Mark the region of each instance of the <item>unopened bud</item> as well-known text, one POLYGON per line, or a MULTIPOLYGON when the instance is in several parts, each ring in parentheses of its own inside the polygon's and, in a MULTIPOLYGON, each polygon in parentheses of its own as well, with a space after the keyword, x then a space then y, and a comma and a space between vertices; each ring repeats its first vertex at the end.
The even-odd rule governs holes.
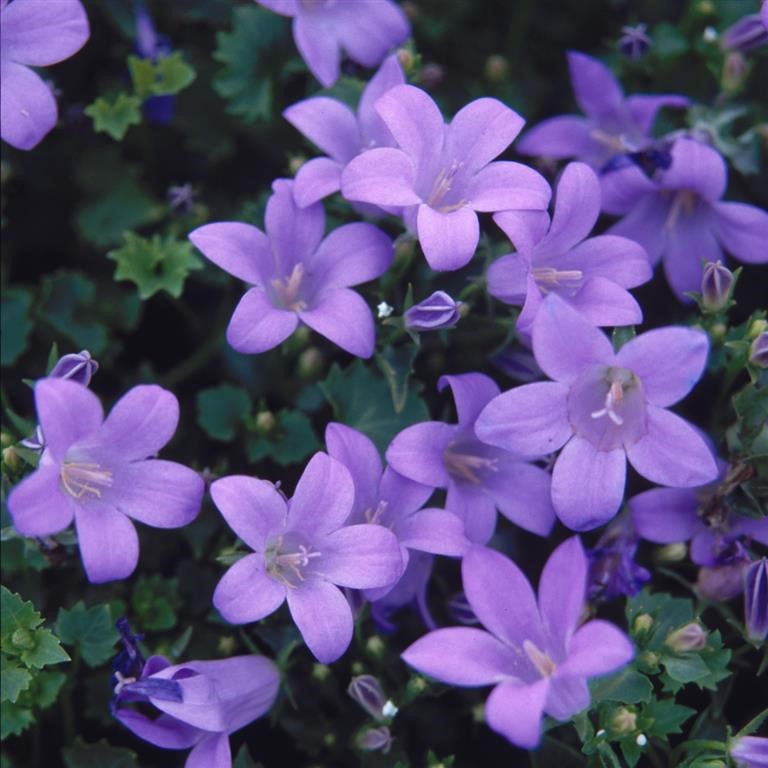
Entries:
POLYGON ((25 628, 19 628, 12 633, 11 638, 11 644, 14 648, 26 650, 34 648, 36 643, 32 632, 25 628))
POLYGON ((314 663, 312 670, 312 677, 319 682, 323 682, 329 678, 331 673, 330 669, 327 665, 319 663, 314 663))
POLYGON ((729 600, 739 595, 743 589, 743 575, 750 562, 749 558, 745 557, 723 565, 700 568, 696 585, 703 597, 712 600, 729 600))
POLYGON ((652 41, 647 32, 647 28, 646 24, 641 23, 634 26, 625 26, 621 28, 622 34, 618 41, 618 46, 621 53, 627 58, 631 60, 636 60, 642 57, 648 50, 651 46, 652 41))
POLYGON ((89 384, 92 376, 99 368, 97 361, 92 358, 88 350, 84 350, 75 354, 68 354, 61 357, 48 374, 48 377, 55 378, 70 379, 86 386, 89 384))
POLYGON ((405 327, 410 330, 419 331, 430 331, 450 328, 456 325, 459 319, 459 312, 460 302, 456 302, 446 293, 442 291, 437 291, 428 298, 411 307, 404 313, 405 327))
POLYGON ((12 435, 6 432, 0 432, 0 447, 4 448, 13 445, 15 441, 12 435))
POLYGON ((18 468, 19 462, 18 454, 13 446, 9 446, 2 450, 2 461, 9 469, 14 470, 18 468))
POLYGON ((386 718, 383 712, 387 699, 377 679, 371 675, 361 675, 353 677, 347 689, 347 694, 375 719, 380 721, 386 718))
POLYGON ((723 32, 720 41, 721 48, 725 51, 745 52, 764 45, 768 43, 768 30, 762 20, 760 14, 746 14, 723 32))
POLYGON ((752 364, 762 368, 768 368, 768 332, 764 331, 757 336, 752 343, 750 349, 750 355, 749 359, 752 364))
POLYGON ((745 625, 749 639, 757 643, 764 641, 768 638, 768 559, 764 557, 749 566, 745 573, 745 586, 744 590, 745 610, 745 625))
POLYGON ((727 308, 730 302, 734 284, 734 274, 719 261, 707 262, 704 267, 701 289, 702 298, 701 303, 704 310, 713 313, 717 313, 727 308))
POLYGON ((291 175, 295 176, 308 159, 305 156, 300 154, 289 156, 288 169, 291 175))
POLYGON ((660 658, 659 655, 651 651, 647 651, 639 656, 638 660, 641 667, 644 671, 653 673, 658 671, 660 658))
POLYGON ((678 542, 659 547, 656 552, 657 559, 661 562, 679 562, 685 559, 687 554, 687 545, 682 542, 678 542))
POLYGON ((384 754, 388 753, 391 747, 392 741, 392 737, 389 729, 385 725, 380 727, 366 730, 357 738, 357 744, 360 749, 367 751, 380 751, 384 754))
POLYGON ((637 726, 637 713, 626 707, 619 707, 615 712, 610 722, 611 729, 617 735, 626 735, 636 730, 637 726))
POLYGON ((748 73, 749 67, 748 63, 742 53, 738 52, 729 52, 725 58, 721 79, 721 86, 724 92, 728 93, 732 93, 739 90, 743 84, 748 73))
POLYGON ((277 421, 275 415, 270 411, 260 411, 256 417, 256 430, 261 435, 267 435, 275 428, 277 421))
POLYGON ((415 62, 415 57, 413 52, 406 48, 402 48, 397 51, 397 58, 402 68, 407 72, 411 70, 415 62))
POLYGON ((233 655, 237 645, 235 638, 227 635, 219 638, 217 649, 224 656, 229 656, 233 655))
POLYGON ((484 70, 485 77, 490 81, 495 83, 499 83, 503 81, 508 77, 509 71, 509 61, 502 55, 495 54, 490 56, 486 60, 484 70))
POLYGON ((310 347, 302 352, 298 360, 298 372, 302 379, 307 380, 315 378, 322 370, 324 365, 325 359, 322 352, 318 348, 310 347))
POLYGON ((706 646, 708 634, 704 628, 696 622, 691 622, 670 633, 665 640, 666 645, 676 651, 680 652, 700 650, 706 646))
POLYGON ((380 657, 386 649, 385 643, 379 635, 372 635, 366 642, 366 649, 368 653, 375 657, 380 657))
POLYGON ((639 747, 643 747, 647 745, 648 741, 647 737, 643 734, 641 733, 636 737, 635 742, 639 747))
POLYGON ((437 87, 442 81, 444 77, 444 70, 439 64, 432 62, 427 62, 420 70, 416 78, 416 82, 423 88, 428 90, 437 87))
POLYGON ((643 633, 648 631, 654 623, 653 617, 650 614, 644 613, 637 616, 634 622, 633 627, 634 633, 643 633))

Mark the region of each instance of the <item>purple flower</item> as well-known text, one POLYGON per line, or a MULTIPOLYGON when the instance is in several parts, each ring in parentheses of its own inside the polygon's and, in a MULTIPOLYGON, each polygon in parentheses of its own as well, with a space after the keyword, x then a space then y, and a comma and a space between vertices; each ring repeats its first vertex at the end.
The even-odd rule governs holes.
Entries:
MULTIPOLYGON (((753 736, 742 736, 737 738, 731 743, 729 751, 731 756, 734 760, 739 768, 768 768, 768 738, 753 736)), ((764 9, 768 6, 764 5, 764 9)))
POLYGON ((241 729, 267 712, 274 702, 279 689, 280 675, 274 663, 264 657, 249 654, 220 660, 193 661, 172 666, 164 657, 153 656, 148 659, 138 680, 122 680, 118 687, 115 717, 141 739, 161 748, 179 750, 193 748, 186 761, 186 768, 232 768, 229 734, 241 729), (152 705, 162 714, 154 719, 130 707, 131 703, 152 705))
POLYGON ((2 139, 17 149, 28 150, 33 149, 55 125, 58 115, 56 100, 50 88, 30 67, 49 66, 71 57, 85 44, 90 34, 87 16, 79 0, 15 0, 13 3, 3 0, 0 4, 0 122, 2 139))
POLYGON ((745 603, 745 625, 748 637, 755 643, 760 643, 768 639, 768 559, 764 557, 749 566, 745 573, 745 585, 744 589, 745 603))
POLYGON ((768 42, 768 11, 763 3, 762 14, 749 14, 742 17, 723 32, 720 39, 720 46, 725 51, 732 51, 745 52, 764 45, 768 42))
POLYGON ((701 305, 704 310, 711 313, 719 313, 726 309, 730 306, 735 281, 733 273, 718 261, 704 263, 701 287, 701 305))
POLYGON ((761 368, 768 368, 768 331, 763 331, 754 339, 751 345, 749 361, 753 364, 761 368))
POLYGON ((642 309, 625 289, 642 284, 652 277, 652 269, 644 251, 634 240, 608 235, 587 238, 600 213, 600 185, 596 174, 584 163, 571 163, 564 170, 557 187, 553 217, 551 222, 546 212, 511 211, 494 214, 494 219, 516 246, 518 253, 503 256, 492 264, 487 275, 489 293, 508 304, 524 304, 515 329, 525 337, 530 337, 533 322, 543 299, 548 293, 556 293, 597 326, 631 325, 642 322, 642 309))
POLYGON ((528 130, 517 145, 518 152, 528 155, 539 155, 557 158, 578 158, 598 170, 616 155, 640 150, 652 143, 651 132, 658 109, 666 106, 685 107, 689 105, 689 99, 676 95, 636 95, 625 98, 622 88, 611 71, 597 59, 572 50, 567 56, 571 80, 576 102, 586 116, 568 115, 548 119, 528 130))
MULTIPOLYGON (((169 55, 172 51, 170 41, 164 36, 158 35, 151 17, 143 3, 139 0, 135 6, 135 45, 138 55, 142 58, 156 62, 161 58, 169 55)), ((175 95, 162 95, 148 97, 143 104, 143 109, 150 121, 159 124, 169 124, 173 117, 175 106, 175 95)))
POLYGON ((299 481, 292 499, 288 503, 270 482, 243 476, 226 477, 212 483, 211 492, 214 502, 233 531, 254 551, 237 562, 226 572, 216 587, 212 603, 228 622, 238 624, 256 621, 274 612, 286 600, 292 617, 310 650, 320 662, 329 663, 339 658, 350 644, 353 630, 352 611, 339 586, 360 589, 386 587, 396 581, 402 571, 400 548, 394 534, 382 525, 346 525, 354 503, 354 485, 349 472, 341 463, 322 453, 313 456, 299 481))
POLYGON ((451 328, 456 325, 460 317, 459 309, 462 303, 455 301, 446 293, 442 291, 436 291, 429 297, 409 308, 404 314, 405 328, 414 331, 430 331, 451 328))
POLYGON ((49 378, 57 378, 70 379, 85 386, 89 384, 93 374, 97 371, 99 366, 97 361, 92 358, 88 350, 83 350, 78 353, 66 354, 59 359, 48 374, 49 378))
POLYGON ((283 116, 300 132, 328 155, 313 159, 303 164, 297 173, 294 186, 294 195, 297 205, 304 207, 340 190, 342 171, 345 165, 360 153, 375 147, 393 147, 396 143, 389 130, 374 109, 375 102, 391 88, 405 83, 405 77, 396 54, 386 59, 379 70, 364 89, 355 115, 350 108, 338 100, 327 97, 314 97, 293 105, 283 112, 283 116))
POLYGON ((688 138, 679 138, 671 148, 672 164, 667 170, 661 170, 651 180, 638 167, 630 166, 603 176, 603 209, 607 212, 625 217, 609 229, 607 233, 628 237, 640 243, 646 250, 653 266, 663 258, 667 280, 680 301, 690 301, 684 293, 700 290, 705 262, 723 261, 724 250, 745 263, 759 264, 768 263, 768 213, 754 206, 742 203, 720 201, 727 184, 727 166, 719 153, 711 147, 688 138))
POLYGON ((339 76, 342 49, 354 61, 366 67, 377 67, 391 49, 404 41, 410 35, 410 26, 403 12, 389 0, 377 0, 371 3, 364 0, 309 0, 255 0, 261 5, 281 15, 293 17, 293 34, 296 45, 308 68, 323 86, 328 87, 335 83, 339 76))
POLYGON ((642 57, 648 50, 651 46, 652 42, 647 33, 647 25, 642 22, 634 26, 625 26, 621 28, 622 34, 618 41, 618 45, 619 49, 624 56, 632 60, 636 60, 642 57))
POLYGON ((136 569, 139 549, 138 537, 131 518, 158 528, 178 528, 190 523, 199 511, 205 484, 196 472, 178 463, 151 458, 170 440, 177 426, 179 415, 178 403, 173 394, 155 385, 143 385, 132 388, 115 405, 106 420, 96 395, 82 385, 69 380, 48 378, 38 381, 34 388, 38 419, 47 442, 38 469, 12 490, 7 501, 16 530, 27 536, 48 536, 67 528, 74 518, 82 560, 89 580, 96 583, 127 578, 136 569))
POLYGON ((476 434, 484 441, 526 456, 543 456, 563 447, 553 468, 552 499, 558 517, 573 530, 588 530, 604 523, 614 516, 623 500, 627 459, 640 474, 657 484, 690 488, 713 480, 718 472, 707 444, 691 425, 665 408, 685 397, 704 371, 709 345, 705 332, 675 326, 653 330, 632 339, 615 354, 608 338, 555 294, 545 300, 533 326, 533 350, 540 368, 555 381, 523 385, 502 394, 489 403, 477 419, 476 434))
POLYGON ((524 121, 519 115, 499 101, 491 98, 478 99, 466 105, 447 126, 437 106, 427 93, 413 86, 403 85, 391 89, 376 102, 375 108, 400 148, 379 147, 360 154, 347 165, 342 174, 342 194, 346 199, 384 206, 402 206, 404 222, 417 235, 429 265, 435 270, 456 270, 471 261, 479 240, 478 212, 492 212, 510 209, 545 210, 551 194, 548 184, 537 172, 517 162, 490 162, 506 149, 520 131, 524 121))
POLYGON ((636 563, 635 558, 639 540, 631 521, 624 517, 611 524, 601 536, 594 548, 587 550, 589 565, 588 592, 590 599, 601 599, 610 600, 623 596, 635 596, 651 576, 650 572, 636 563))
POLYGON ((586 679, 612 672, 631 660, 634 651, 628 637, 611 623, 595 619, 578 628, 585 600, 587 561, 577 536, 556 547, 544 568, 539 585, 538 602, 527 579, 516 565, 500 553, 481 547, 473 547, 462 560, 462 574, 465 592, 474 612, 488 631, 466 627, 439 629, 416 641, 401 655, 406 662, 421 672, 453 685, 474 687, 496 685, 485 704, 485 717, 490 727, 519 747, 534 749, 540 741, 542 715, 546 713, 559 720, 567 720, 587 707, 591 701, 586 679))
POLYGON ((740 540, 734 538, 727 547, 719 551, 714 564, 701 567, 698 574, 696 585, 698 592, 705 598, 709 600, 729 600, 741 594, 744 588, 744 577, 752 561, 750 554, 740 540))
POLYGON ((509 452, 482 442, 475 433, 475 422, 482 409, 499 394, 499 388, 491 379, 479 372, 453 376, 442 376, 438 383, 439 390, 451 387, 456 405, 458 424, 446 424, 442 422, 423 422, 407 428, 398 434, 387 449, 386 457, 391 467, 404 476, 430 487, 447 489, 446 509, 463 518, 466 535, 471 541, 484 544, 492 537, 496 524, 496 510, 520 527, 542 536, 549 535, 555 518, 550 497, 550 478, 547 472, 509 452))
POLYGON ((239 302, 230 321, 226 336, 232 347, 241 353, 260 353, 277 346, 292 334, 302 322, 355 356, 369 357, 373 354, 375 338, 373 317, 365 301, 348 287, 377 278, 389 267, 393 258, 392 242, 384 233, 368 223, 352 223, 336 229, 323 239, 325 220, 322 204, 318 203, 300 209, 294 201, 292 181, 280 179, 273 182, 273 193, 267 204, 265 219, 266 234, 250 224, 234 222, 208 224, 193 231, 188 237, 213 263, 252 286, 239 302))

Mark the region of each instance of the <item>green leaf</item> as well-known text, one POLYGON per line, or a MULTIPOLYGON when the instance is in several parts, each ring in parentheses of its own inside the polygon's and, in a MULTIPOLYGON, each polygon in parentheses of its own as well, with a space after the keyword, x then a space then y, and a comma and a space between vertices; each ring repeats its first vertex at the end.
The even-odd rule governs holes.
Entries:
POLYGON ((141 98, 120 92, 112 102, 104 97, 99 97, 84 109, 84 113, 93 119, 94 131, 106 133, 116 140, 122 140, 131 125, 137 125, 141 123, 141 98))
POLYGON ((2 343, 0 347, 0 364, 4 366, 12 365, 27 348, 28 338, 33 326, 29 315, 29 311, 32 304, 32 295, 24 289, 10 289, 2 291, 2 299, 0 303, 0 326, 2 330, 2 343))
POLYGON ((368 435, 382 452, 397 433, 406 427, 416 422, 428 420, 429 414, 423 402, 410 390, 403 408, 399 413, 395 411, 387 382, 374 375, 359 359, 344 371, 335 363, 328 376, 320 385, 333 410, 336 420, 353 427, 368 435))
POLYGON ((171 235, 163 237, 156 233, 151 239, 144 238, 131 232, 125 232, 124 237, 124 244, 121 248, 108 252, 107 257, 117 262, 115 280, 129 280, 137 285, 140 299, 144 300, 163 290, 178 299, 182 294, 184 283, 190 271, 202 269, 201 259, 195 254, 191 243, 179 240, 171 235))
POLYGON ((14 704, 8 701, 2 701, 0 704, 0 740, 4 740, 10 735, 19 735, 34 723, 35 719, 31 709, 14 704))
POLYGON ((394 409, 396 413, 400 413, 405 406, 409 392, 409 381, 413 371, 413 364, 419 350, 416 345, 409 344, 395 348, 391 346, 376 354, 375 358, 378 366, 384 375, 390 389, 394 409))
POLYGON ((615 701, 627 704, 645 702, 650 701, 653 693, 653 687, 649 679, 644 675, 634 670, 630 667, 626 667, 613 675, 589 681, 592 706, 602 701, 615 701))
POLYGON ((636 336, 636 330, 635 326, 622 326, 614 328, 612 335, 612 344, 615 352, 617 353, 625 344, 636 336))
POLYGON ((739 436, 744 450, 749 451, 754 441, 758 436, 768 420, 768 386, 758 388, 750 383, 732 398, 732 404, 739 420, 739 436))
POLYGON ((276 416, 278 422, 267 437, 249 436, 247 447, 248 456, 251 461, 257 461, 267 456, 277 463, 283 466, 299 462, 319 449, 320 445, 309 418, 304 413, 297 411, 281 410, 276 416))
POLYGON ((49 629, 39 628, 34 632, 34 646, 23 651, 20 656, 22 661, 29 667, 41 668, 47 665, 70 661, 70 657, 62 647, 59 639, 49 629))
POLYGON ((77 647, 85 663, 92 668, 101 665, 114 655, 114 648, 119 636, 113 625, 113 620, 108 605, 101 604, 86 608, 82 601, 78 601, 70 610, 60 608, 55 628, 64 644, 77 647))
POLYGON ((152 95, 154 85, 156 77, 155 66, 151 59, 139 57, 135 55, 129 55, 127 59, 127 65, 131 78, 135 95, 140 99, 144 100, 152 95))
POLYGON ((4 654, 0 655, 0 702, 8 701, 12 703, 16 702, 20 693, 28 689, 32 679, 32 675, 14 661, 4 654))
POLYGON ((643 708, 642 716, 644 721, 648 718, 648 723, 643 726, 648 734, 662 739, 671 734, 680 733, 682 724, 696 713, 695 709, 677 704, 673 698, 653 700, 643 708))
POLYGON ((693 682, 701 679, 709 674, 709 669, 705 662, 697 655, 691 654, 684 657, 669 657, 663 658, 661 662, 664 666, 670 678, 678 682, 685 683, 693 682))
POLYGON ((20 639, 20 631, 24 631, 31 636, 43 621, 42 617, 30 601, 24 601, 18 594, 10 592, 5 586, 0 586, 0 649, 10 655, 20 655, 22 648, 29 644, 24 642, 20 639))
POLYGON ((173 628, 177 623, 176 608, 179 602, 178 593, 178 579, 169 579, 156 574, 148 577, 141 577, 134 587, 131 598, 131 605, 137 617, 139 625, 144 629, 151 631, 161 631, 173 628))
POLYGON ((133 751, 123 748, 114 747, 103 739, 95 743, 87 743, 78 738, 73 745, 62 750, 62 754, 66 768, 139 768, 136 755, 133 751))
POLYGON ((133 55, 129 56, 127 62, 136 95, 139 99, 143 100, 151 96, 178 94, 193 82, 196 76, 195 70, 186 62, 182 52, 176 51, 169 55, 161 58, 155 62, 133 55))
POLYGON ((233 763, 232 768, 259 768, 253 760, 245 743, 238 752, 233 763))
POLYGON ((22 694, 22 699, 43 709, 52 705, 56 700, 61 689, 66 681, 66 675, 60 672, 48 670, 42 670, 34 677, 30 689, 22 694))
POLYGON ((227 384, 223 384, 217 387, 206 389, 199 392, 197 396, 197 422, 207 435, 214 439, 224 441, 231 441, 243 426, 252 409, 251 399, 244 389, 227 384))
POLYGON ((688 51, 689 45, 687 39, 675 26, 667 22, 661 22, 653 29, 652 36, 652 50, 657 57, 662 58, 671 58, 680 56, 688 51))

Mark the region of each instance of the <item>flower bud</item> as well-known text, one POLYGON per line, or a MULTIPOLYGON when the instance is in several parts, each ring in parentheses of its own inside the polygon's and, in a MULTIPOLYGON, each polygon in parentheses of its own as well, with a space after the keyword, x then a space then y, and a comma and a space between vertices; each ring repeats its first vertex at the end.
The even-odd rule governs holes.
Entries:
POLYGON ((650 614, 644 613, 637 616, 633 625, 633 632, 637 634, 646 632, 650 629, 654 622, 653 618, 650 614))
POLYGON ((454 301, 446 292, 437 291, 428 298, 410 308, 404 313, 405 327, 410 330, 419 331, 427 331, 443 329, 453 327, 459 320, 459 308, 462 303, 454 301))
POLYGON ((631 60, 636 60, 640 58, 648 51, 651 46, 651 40, 647 33, 647 28, 646 24, 641 23, 634 26, 624 26, 621 30, 623 34, 618 41, 618 47, 623 56, 631 60))
POLYGON ((760 14, 748 14, 741 18, 723 32, 720 39, 720 46, 725 51, 745 52, 764 45, 768 43, 768 31, 761 18, 760 14))
POLYGON ((764 557, 753 563, 746 569, 744 577, 745 581, 744 593, 745 605, 745 625, 748 637, 754 642, 759 643, 768 639, 768 559, 764 557))
POLYGON ((750 355, 749 360, 752 364, 762 368, 768 368, 768 331, 764 331, 755 338, 750 348, 750 355))
POLYGON ((383 712, 384 708, 387 703, 387 699, 377 679, 371 675, 360 675, 352 678, 347 689, 349 696, 354 700, 367 712, 376 720, 383 720, 384 716, 383 712))
POLYGON ((13 446, 8 446, 2 450, 2 463, 12 470, 18 469, 19 464, 19 460, 17 452, 13 446))
POLYGON ((298 373, 303 380, 311 380, 320 374, 323 368, 325 360, 322 352, 317 347, 310 347, 302 352, 298 360, 298 373))
POLYGON ((508 77, 509 71, 509 62, 503 55, 495 54, 488 57, 485 62, 484 71, 485 77, 490 81, 496 83, 502 82, 508 77))
POLYGON ((360 749, 367 751, 380 751, 384 754, 387 754, 391 748, 392 738, 389 728, 383 726, 378 728, 369 729, 363 732, 357 739, 357 744, 360 749))
POLYGON ((98 369, 98 365, 97 361, 93 359, 87 350, 83 350, 76 354, 68 354, 61 357, 48 374, 48 377, 55 378, 70 379, 86 386, 89 384, 92 376, 98 369))
POLYGON ((685 542, 677 542, 658 547, 656 551, 656 559, 660 562, 664 563, 675 562, 679 562, 685 559, 687 554, 688 548, 685 542))
POLYGON ((626 707, 617 708, 612 717, 610 723, 611 730, 617 735, 626 735, 636 730, 637 726, 637 713, 632 711, 626 707))
POLYGON ((701 304, 706 311, 713 313, 720 312, 728 307, 734 286, 734 274, 719 261, 707 262, 704 267, 701 288, 702 299, 701 304))
POLYGON ((731 744, 729 750, 731 756, 734 760, 739 768, 759 768, 768 764, 768 738, 756 736, 743 736, 734 740, 731 744))
POLYGON ((427 90, 435 88, 441 83, 444 77, 444 70, 440 65, 434 62, 427 62, 421 68, 416 78, 418 85, 427 90))
POLYGON ((270 411, 260 411, 256 417, 256 429, 259 434, 263 436, 267 435, 276 427, 277 420, 274 414, 270 411))
POLYGON ((674 650, 680 652, 702 650, 706 645, 708 634, 704 628, 696 622, 691 622, 670 633, 665 640, 665 644, 674 650))
POLYGON ((729 52, 726 56, 723 67, 721 79, 721 86, 724 92, 729 93, 733 93, 739 90, 742 86, 748 73, 749 67, 748 63, 744 56, 739 52, 729 52))

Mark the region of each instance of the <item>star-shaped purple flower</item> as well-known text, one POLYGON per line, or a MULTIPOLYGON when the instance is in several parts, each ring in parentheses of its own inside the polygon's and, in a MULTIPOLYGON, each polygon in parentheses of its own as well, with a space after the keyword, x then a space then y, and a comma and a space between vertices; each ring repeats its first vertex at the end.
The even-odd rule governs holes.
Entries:
POLYGON ((173 666, 162 656, 153 656, 148 659, 138 679, 129 678, 120 680, 116 690, 115 717, 138 737, 160 748, 179 750, 192 749, 186 761, 186 768, 232 768, 229 735, 259 718, 271 708, 279 691, 280 676, 275 664, 265 657, 250 655, 217 660, 191 661, 173 666), (153 719, 142 711, 130 707, 131 703, 152 705, 162 714, 153 719))
POLYGON ((30 67, 50 66, 73 56, 88 40, 90 32, 87 16, 80 0, 16 0, 11 3, 6 0, 0 0, 0 128, 2 139, 17 149, 28 150, 34 148, 55 125, 58 117, 58 110, 56 100, 50 88, 30 67))
POLYGON ((323 453, 316 453, 310 461, 298 483, 293 497, 287 502, 270 482, 243 476, 231 476, 215 481, 210 488, 214 502, 233 531, 254 551, 237 562, 225 573, 214 591, 213 604, 227 621, 238 625, 256 621, 274 612, 286 600, 292 617, 312 653, 320 662, 329 663, 343 655, 352 638, 353 618, 350 606, 339 587, 366 589, 390 586, 399 578, 403 567, 399 544, 395 535, 383 525, 346 524, 354 504, 354 485, 347 467, 323 453))
POLYGON ((554 381, 529 384, 510 390, 492 400, 478 417, 475 430, 480 439, 523 455, 542 456, 563 448, 555 462, 552 479, 552 502, 560 520, 573 530, 589 530, 605 523, 616 514, 623 499, 627 458, 638 473, 658 484, 676 487, 696 487, 714 479, 718 471, 708 445, 691 425, 665 408, 685 397, 704 372, 709 348, 707 334, 690 328, 670 327, 653 330, 631 339, 615 354, 608 338, 555 294, 545 300, 533 326, 533 350, 540 368, 554 381))
POLYGON ((414 86, 403 85, 391 89, 376 102, 375 108, 400 148, 379 147, 360 154, 347 165, 342 173, 342 194, 347 199, 382 206, 402 206, 405 224, 416 233, 427 260, 434 270, 453 270, 461 268, 471 260, 479 240, 478 212, 492 212, 511 209, 545 210, 552 192, 541 175, 523 164, 504 161, 491 162, 516 138, 524 122, 518 114, 496 99, 482 98, 467 104, 447 126, 438 107, 428 94, 414 86))
POLYGON ((356 114, 347 106, 336 99, 322 96, 310 98, 293 105, 284 111, 283 115, 295 128, 326 153, 327 157, 314 158, 303 164, 296 175, 294 187, 294 197, 299 206, 304 207, 340 190, 342 171, 345 165, 361 152, 377 147, 395 147, 395 141, 385 124, 374 109, 375 102, 385 93, 392 88, 405 83, 405 77, 396 54, 388 57, 363 91, 356 114))
POLYGON ((600 210, 600 185, 596 174, 584 163, 570 163, 564 170, 557 187, 552 222, 546 212, 507 211, 495 214, 494 219, 517 248, 518 253, 503 256, 492 264, 487 275, 489 293, 508 304, 524 305, 515 329, 525 337, 530 337, 532 326, 544 296, 554 292, 598 326, 619 326, 641 323, 643 311, 626 289, 640 285, 652 277, 652 269, 644 250, 634 240, 608 235, 587 238, 597 220, 600 210))
POLYGON ((490 727, 518 746, 533 750, 540 741, 542 715, 546 713, 559 720, 567 720, 587 707, 591 701, 586 679, 612 672, 628 663, 633 656, 633 648, 627 636, 611 623, 595 619, 579 627, 585 600, 587 561, 577 536, 555 548, 542 572, 537 599, 526 577, 514 563, 497 551, 474 546, 461 562, 464 591, 472 609, 485 628, 457 627, 436 630, 416 641, 401 656, 420 672, 452 685, 472 687, 495 685, 485 705, 485 718, 490 727))
POLYGON ((325 216, 321 202, 300 209, 294 201, 293 182, 279 178, 273 184, 273 193, 267 204, 265 218, 266 235, 252 224, 225 222, 205 225, 190 233, 189 238, 213 263, 252 286, 236 307, 227 331, 227 339, 232 347, 241 353, 259 353, 275 347, 289 337, 301 322, 352 354, 367 358, 373 354, 375 339, 374 323, 369 307, 361 297, 349 287, 377 278, 389 267, 394 256, 391 239, 370 223, 351 223, 338 228, 323 239, 325 216))
POLYGON ((476 420, 483 408, 499 394, 499 387, 488 377, 479 373, 440 377, 438 386, 441 390, 449 386, 453 392, 459 423, 425 422, 408 427, 395 437, 387 450, 386 457, 391 467, 405 477, 431 487, 447 489, 446 509, 463 518, 466 535, 471 541, 484 544, 492 537, 496 524, 496 510, 520 527, 542 536, 547 536, 553 527, 555 517, 550 498, 550 476, 546 471, 505 450, 480 441, 475 431, 476 420))
POLYGON ((410 35, 410 25, 401 9, 389 0, 342 0, 255 0, 261 5, 279 14, 293 18, 293 34, 296 45, 307 66, 324 87, 331 87, 339 77, 342 50, 354 61, 366 67, 378 66, 389 51, 404 41, 410 35))
POLYGON ((638 95, 625 97, 622 88, 611 71, 597 59, 572 50, 568 55, 568 62, 575 99, 585 116, 566 115, 548 119, 529 129, 517 144, 517 149, 521 154, 565 158, 575 158, 583 161, 598 171, 616 155, 641 150, 652 142, 651 132, 658 109, 666 106, 685 107, 690 103, 687 98, 677 95, 638 95))
POLYGON ((170 440, 177 426, 179 415, 178 402, 172 393, 153 385, 135 386, 118 401, 106 419, 96 396, 84 386, 71 380, 47 378, 36 382, 35 396, 38 418, 46 443, 38 469, 12 490, 8 498, 8 507, 17 530, 27 536, 48 536, 68 528, 74 518, 82 560, 89 580, 95 583, 127 578, 136 568, 139 551, 138 537, 132 519, 158 528, 176 528, 189 524, 199 512, 205 483, 196 472, 178 463, 151 458, 170 440))
POLYGON ((768 264, 768 212, 744 203, 720 201, 727 184, 727 166, 720 154, 713 148, 689 138, 679 138, 672 147, 670 168, 657 172, 651 180, 638 168, 630 166, 603 176, 603 207, 606 212, 624 217, 612 226, 607 233, 631 238, 644 246, 653 265, 663 258, 667 279, 678 300, 690 302, 685 292, 701 291, 704 262, 724 261, 723 251, 727 251, 740 261, 750 264, 768 264))

